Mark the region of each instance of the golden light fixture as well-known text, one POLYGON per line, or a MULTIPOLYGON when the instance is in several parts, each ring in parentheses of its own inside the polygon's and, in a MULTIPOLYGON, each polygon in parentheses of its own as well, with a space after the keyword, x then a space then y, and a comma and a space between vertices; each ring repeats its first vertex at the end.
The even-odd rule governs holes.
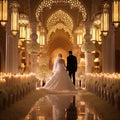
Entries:
POLYGON ((101 16, 101 31, 105 37, 106 36, 107 36, 109 29, 109 11, 108 13, 109 4, 105 3, 103 7, 103 10, 101 16))
POLYGON ((77 40, 77 45, 80 46, 81 46, 83 42, 84 30, 83 25, 81 23, 76 29, 74 32, 76 34, 77 40))
POLYGON ((91 40, 95 45, 95 43, 97 40, 96 35, 96 31, 97 31, 95 26, 93 25, 91 29, 91 31, 90 31, 92 36, 91 40))
POLYGON ((8 20, 8 1, 6 0, 0 0, 0 22, 2 26, 5 26, 8 20))
POLYGON ((11 29, 12 33, 14 36, 18 33, 19 27, 18 21, 19 19, 19 12, 18 11, 19 5, 17 1, 13 1, 10 5, 11 9, 11 29))
POLYGON ((45 31, 43 27, 40 32, 40 45, 42 48, 45 44, 45 31))
POLYGON ((96 41, 98 44, 102 44, 101 36, 101 32, 100 28, 93 25, 91 29, 91 34, 92 36, 91 41, 95 44, 96 41))
POLYGON ((18 42, 18 48, 21 48, 22 44, 23 44, 21 39, 19 39, 18 42))
POLYGON ((83 41, 83 35, 82 34, 78 34, 77 37, 77 43, 80 47, 82 45, 83 41))
POLYGON ((42 26, 38 26, 37 31, 38 38, 37 39, 37 43, 39 43, 41 48, 44 47, 45 43, 45 30, 42 26))
POLYGON ((20 34, 19 38, 22 39, 26 39, 27 35, 27 25, 29 24, 29 20, 27 15, 23 13, 21 13, 19 17, 19 26, 20 34))
POLYGON ((32 33, 32 31, 30 27, 30 24, 28 24, 26 28, 26 41, 28 44, 31 40, 30 36, 32 33))
POLYGON ((119 25, 120 21, 120 1, 118 0, 114 0, 112 4, 112 21, 116 29, 119 25))

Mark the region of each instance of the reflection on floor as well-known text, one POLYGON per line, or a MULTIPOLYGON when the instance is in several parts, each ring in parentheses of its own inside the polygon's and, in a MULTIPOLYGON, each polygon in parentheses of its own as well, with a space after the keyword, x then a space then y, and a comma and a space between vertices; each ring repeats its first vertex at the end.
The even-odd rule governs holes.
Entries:
POLYGON ((75 95, 65 94, 48 94, 47 96, 40 98, 30 110, 29 112, 26 116, 24 120, 103 120, 101 115, 95 112, 95 110, 89 106, 86 102, 81 99, 80 95, 76 94, 75 95))

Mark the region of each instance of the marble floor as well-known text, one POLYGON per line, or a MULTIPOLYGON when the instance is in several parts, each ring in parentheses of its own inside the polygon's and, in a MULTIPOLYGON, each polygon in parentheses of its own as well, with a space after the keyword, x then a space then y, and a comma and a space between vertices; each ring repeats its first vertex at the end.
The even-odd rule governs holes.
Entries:
POLYGON ((78 90, 78 92, 74 94, 55 94, 57 93, 51 94, 45 94, 47 93, 43 90, 37 90, 28 95, 22 100, 21 100, 13 105, 9 108, 0 113, 0 120, 120 120, 120 111, 119 111, 113 106, 112 105, 93 94, 85 90, 78 90))
POLYGON ((28 114, 26 116, 24 120, 102 120, 102 118, 101 114, 97 113, 94 109, 95 108, 90 107, 88 103, 81 99, 82 98, 78 95, 64 94, 51 94, 44 97, 40 98, 30 110, 28 114))

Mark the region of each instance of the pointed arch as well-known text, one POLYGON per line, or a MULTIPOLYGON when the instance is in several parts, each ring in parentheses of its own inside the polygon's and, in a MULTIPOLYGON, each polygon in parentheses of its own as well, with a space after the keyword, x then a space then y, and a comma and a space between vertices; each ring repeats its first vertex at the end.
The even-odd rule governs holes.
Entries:
POLYGON ((71 17, 65 12, 63 10, 59 10, 57 11, 50 16, 47 21, 47 29, 49 30, 54 26, 55 26, 59 23, 61 23, 65 25, 68 29, 72 31, 73 29, 73 21, 71 17))
POLYGON ((80 13, 82 14, 82 16, 83 20, 81 21, 86 21, 87 17, 87 11, 84 5, 78 0, 43 0, 39 5, 36 10, 35 17, 36 15, 36 20, 39 21, 41 21, 39 19, 40 13, 44 10, 42 9, 47 8, 51 9, 52 5, 58 3, 60 3, 69 4, 71 9, 74 8, 78 8, 80 13))
POLYGON ((75 43, 74 42, 73 36, 71 32, 64 24, 60 23, 58 23, 58 24, 52 27, 49 31, 47 35, 47 40, 46 40, 48 44, 50 36, 53 32, 55 33, 57 29, 62 29, 69 34, 71 43, 75 43))

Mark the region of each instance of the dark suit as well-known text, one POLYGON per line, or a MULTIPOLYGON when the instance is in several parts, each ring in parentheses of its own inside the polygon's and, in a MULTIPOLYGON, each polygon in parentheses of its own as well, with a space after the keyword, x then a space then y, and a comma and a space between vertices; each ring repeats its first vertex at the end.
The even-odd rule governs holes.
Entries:
POLYGON ((73 78, 73 83, 75 86, 75 73, 77 70, 77 58, 73 55, 69 55, 67 58, 67 69, 69 72, 70 79, 72 76, 73 78))
POLYGON ((67 110, 67 120, 77 120, 77 109, 75 105, 75 96, 73 96, 73 101, 69 106, 67 110))

